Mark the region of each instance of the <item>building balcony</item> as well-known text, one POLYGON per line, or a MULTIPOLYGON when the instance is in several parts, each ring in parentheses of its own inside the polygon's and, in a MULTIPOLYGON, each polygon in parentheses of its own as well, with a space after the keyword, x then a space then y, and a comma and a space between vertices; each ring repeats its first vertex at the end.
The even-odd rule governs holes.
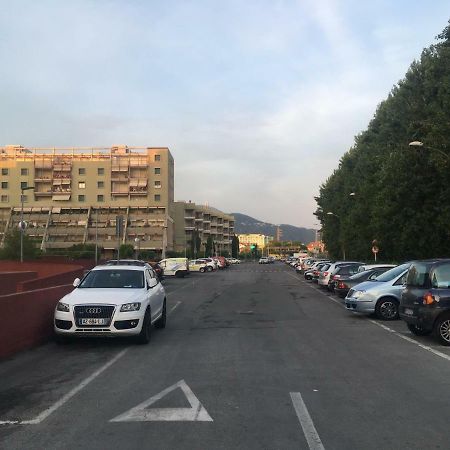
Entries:
POLYGON ((39 197, 52 196, 53 194, 51 190, 47 191, 35 191, 34 193, 36 197, 39 197))
POLYGON ((195 218, 195 216, 187 215, 186 214, 184 218, 187 220, 194 220, 195 218))
POLYGON ((195 227, 191 226, 186 226, 183 228, 187 231, 191 231, 195 230, 195 227))
POLYGON ((127 191, 116 191, 112 190, 111 193, 113 195, 120 196, 118 195, 123 196, 128 196, 129 194, 129 192, 127 191))
POLYGON ((113 165, 111 170, 113 171, 111 172, 128 172, 129 168, 129 167, 130 166, 126 165, 121 166, 123 165, 117 166, 119 165, 113 165))

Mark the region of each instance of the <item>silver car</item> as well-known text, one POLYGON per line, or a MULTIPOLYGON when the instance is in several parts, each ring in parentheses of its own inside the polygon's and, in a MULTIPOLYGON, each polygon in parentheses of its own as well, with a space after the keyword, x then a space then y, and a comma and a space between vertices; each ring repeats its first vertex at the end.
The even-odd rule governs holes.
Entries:
POLYGON ((396 320, 399 316, 399 304, 402 292, 404 288, 404 283, 408 269, 411 263, 405 263, 383 273, 373 280, 364 282, 357 285, 350 289, 345 299, 345 304, 347 309, 358 313, 369 314, 375 313, 377 317, 383 320, 396 320))

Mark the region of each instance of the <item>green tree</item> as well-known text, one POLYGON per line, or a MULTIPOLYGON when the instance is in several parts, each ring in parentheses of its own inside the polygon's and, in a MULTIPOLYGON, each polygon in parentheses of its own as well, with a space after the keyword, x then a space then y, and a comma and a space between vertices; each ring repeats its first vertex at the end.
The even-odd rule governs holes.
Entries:
POLYGON ((120 258, 122 259, 133 258, 135 253, 134 246, 131 244, 121 244, 120 247, 120 258))
MULTIPOLYGON (((0 251, 0 259, 19 260, 20 258, 20 231, 18 228, 14 228, 5 235, 4 244, 3 248, 0 251)), ((34 259, 40 256, 41 253, 38 247, 38 243, 36 242, 24 232, 23 239, 23 253, 24 259, 34 259)))
POLYGON ((380 251, 378 258, 385 260, 399 261, 408 259, 447 256, 450 252, 450 235, 448 225, 450 221, 450 160, 441 153, 450 154, 450 25, 437 37, 438 42, 423 51, 420 60, 413 62, 405 76, 391 91, 387 98, 378 107, 366 130, 356 137, 354 144, 342 157, 337 168, 321 187, 317 200, 318 208, 315 213, 322 225, 322 236, 331 257, 340 258, 345 250, 348 259, 372 259, 371 244, 374 239, 378 240, 380 251), (408 143, 417 139, 425 144, 422 148, 409 147, 408 143))
POLYGON ((213 254, 214 242, 212 236, 208 236, 205 248, 206 256, 212 256, 213 254))
POLYGON ((235 234, 232 238, 232 257, 234 258, 238 258, 239 252, 239 239, 235 234))

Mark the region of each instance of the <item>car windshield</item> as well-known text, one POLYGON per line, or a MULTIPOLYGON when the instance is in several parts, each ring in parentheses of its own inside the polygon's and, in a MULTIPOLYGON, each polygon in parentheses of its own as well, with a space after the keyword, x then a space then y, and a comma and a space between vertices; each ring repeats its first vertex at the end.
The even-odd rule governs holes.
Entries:
POLYGON ((138 270, 128 270, 120 269, 116 270, 113 269, 109 270, 93 270, 87 274, 78 287, 81 288, 118 288, 141 289, 144 287, 144 275, 142 271, 138 270))
POLYGON ((375 281, 386 282, 391 281, 397 277, 403 272, 409 268, 410 264, 406 263, 389 270, 382 274, 377 277, 376 277, 375 281))

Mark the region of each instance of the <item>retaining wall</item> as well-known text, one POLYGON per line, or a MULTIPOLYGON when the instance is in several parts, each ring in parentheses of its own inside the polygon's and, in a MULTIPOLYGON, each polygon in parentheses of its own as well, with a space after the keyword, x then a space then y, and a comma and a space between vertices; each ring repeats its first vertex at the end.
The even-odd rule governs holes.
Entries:
POLYGON ((0 358, 10 356, 17 352, 40 344, 48 340, 53 335, 53 321, 54 309, 59 299, 73 290, 73 286, 69 285, 62 285, 43 289, 0 296, 0 358))

